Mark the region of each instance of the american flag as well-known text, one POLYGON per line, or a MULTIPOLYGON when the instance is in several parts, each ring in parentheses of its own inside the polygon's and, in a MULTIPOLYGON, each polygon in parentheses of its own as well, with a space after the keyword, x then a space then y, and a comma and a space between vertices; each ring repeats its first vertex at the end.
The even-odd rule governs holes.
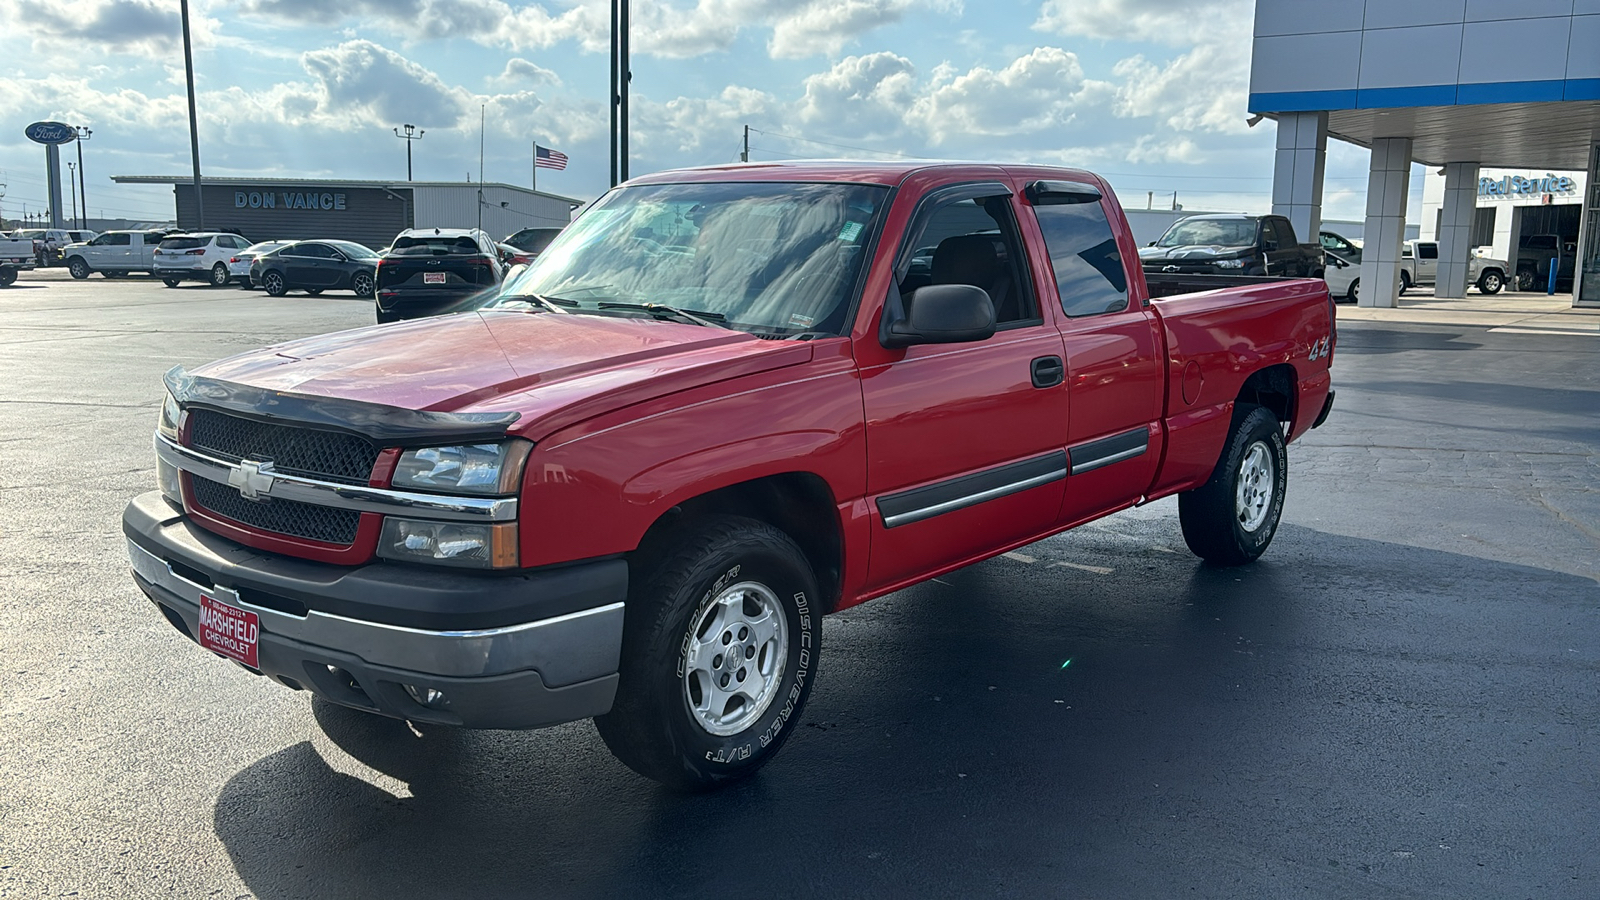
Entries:
POLYGON ((544 147, 536 147, 535 166, 560 170, 564 170, 568 163, 568 156, 559 151, 544 147))

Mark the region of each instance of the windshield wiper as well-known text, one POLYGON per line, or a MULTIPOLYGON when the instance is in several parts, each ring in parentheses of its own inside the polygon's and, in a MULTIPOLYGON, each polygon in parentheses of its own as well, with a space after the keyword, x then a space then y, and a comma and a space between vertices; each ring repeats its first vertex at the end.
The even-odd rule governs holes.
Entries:
POLYGON ((704 326, 731 329, 726 323, 726 318, 723 314, 706 311, 692 311, 665 304, 648 303, 603 302, 597 305, 599 309, 631 309, 642 310, 658 318, 663 314, 675 316, 681 320, 704 326))
POLYGON ((527 301, 531 300, 543 306, 551 312, 569 315, 570 311, 567 307, 577 307, 578 305, 575 301, 565 300, 558 298, 550 298, 534 293, 525 293, 502 298, 501 302, 527 301))

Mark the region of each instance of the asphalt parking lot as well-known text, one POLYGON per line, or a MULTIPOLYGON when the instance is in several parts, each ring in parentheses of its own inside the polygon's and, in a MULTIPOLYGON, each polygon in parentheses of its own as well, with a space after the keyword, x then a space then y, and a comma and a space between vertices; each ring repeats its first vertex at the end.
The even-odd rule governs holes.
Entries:
POLYGON ((1156 502, 827 619, 816 688, 797 734, 756 780, 709 796, 674 795, 615 763, 588 721, 526 734, 418 729, 312 702, 198 650, 170 628, 131 584, 118 519, 126 500, 154 485, 150 443, 165 370, 277 341, 371 322, 371 302, 187 286, 169 290, 150 279, 73 281, 57 271, 28 274, 0 295, 0 606, 0 897, 799 897, 1594 898, 1600 890, 1600 343, 1592 317, 1556 316, 1547 328, 1511 327, 1492 317, 1359 317, 1342 320, 1334 372, 1339 401, 1326 426, 1292 447, 1285 524, 1262 561, 1237 571, 1205 568, 1184 549, 1173 501, 1156 502))

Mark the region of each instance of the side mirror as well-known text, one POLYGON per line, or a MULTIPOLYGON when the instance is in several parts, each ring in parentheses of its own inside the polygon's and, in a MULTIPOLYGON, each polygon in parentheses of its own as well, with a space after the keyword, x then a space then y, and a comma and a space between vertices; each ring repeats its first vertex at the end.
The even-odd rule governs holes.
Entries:
POLYGON ((334 261, 339 262, 346 262, 346 257, 341 253, 335 251, 332 257, 334 261))
POLYGON ((1263 242, 1262 247, 1263 250, 1269 252, 1274 252, 1278 250, 1278 245, 1276 241, 1268 240, 1263 242))
POLYGON ((895 303, 885 310, 880 331, 880 343, 887 348, 894 349, 919 344, 974 342, 986 339, 996 332, 996 318, 993 303, 985 290, 970 285, 952 284, 948 285, 929 285, 916 289, 905 303, 903 315, 896 315, 900 304, 895 303))
POLYGON ((1157 245, 1157 241, 1152 240, 1146 245, 1149 247, 1154 247, 1157 245))

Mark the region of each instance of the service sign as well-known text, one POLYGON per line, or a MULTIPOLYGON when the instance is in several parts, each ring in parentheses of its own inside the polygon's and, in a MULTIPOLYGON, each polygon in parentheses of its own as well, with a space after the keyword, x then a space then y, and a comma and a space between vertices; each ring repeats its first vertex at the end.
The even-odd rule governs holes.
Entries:
POLYGON ((27 138, 37 143, 49 145, 57 145, 69 143, 77 139, 76 131, 73 127, 63 123, 55 122, 36 122, 26 126, 25 133, 27 138))

